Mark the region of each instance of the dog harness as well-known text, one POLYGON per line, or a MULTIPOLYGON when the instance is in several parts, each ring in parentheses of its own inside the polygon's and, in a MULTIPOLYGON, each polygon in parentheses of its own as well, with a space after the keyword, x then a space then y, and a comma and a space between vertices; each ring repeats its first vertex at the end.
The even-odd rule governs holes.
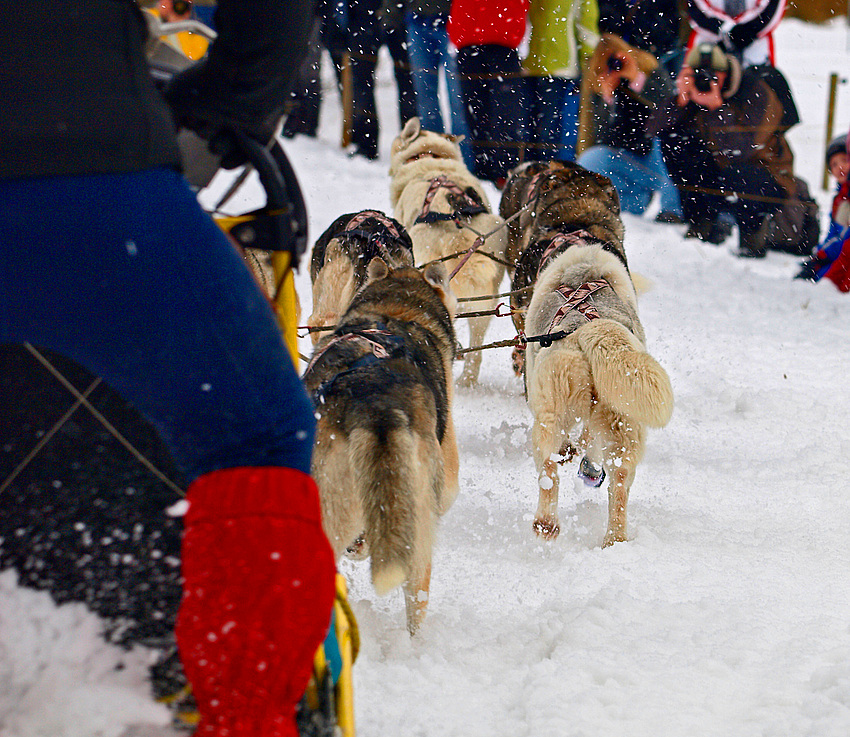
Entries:
POLYGON ((305 370, 305 374, 310 371, 323 355, 334 346, 342 343, 359 342, 370 348, 372 357, 379 359, 384 359, 390 356, 390 352, 385 345, 374 336, 394 337, 395 341, 386 341, 402 344, 402 340, 384 328, 377 327, 336 334, 313 356, 305 370))
POLYGON ((592 299, 593 293, 605 287, 611 286, 606 280, 601 279, 584 283, 575 289, 571 289, 565 285, 561 285, 555 291, 565 300, 555 313, 547 330, 547 334, 551 335, 553 330, 562 322, 567 313, 576 309, 588 322, 601 317, 592 299))
POLYGON ((377 221, 395 239, 401 242, 407 250, 411 250, 404 240, 395 224, 382 213, 377 211, 365 210, 353 216, 339 237, 343 239, 352 239, 361 238, 370 246, 374 247, 376 252, 387 264, 392 266, 397 265, 397 261, 392 255, 384 240, 384 234, 380 232, 373 232, 361 227, 364 222, 370 219, 377 221))
MULTIPOLYGON (((427 371, 418 357, 407 346, 403 337, 392 332, 383 323, 376 323, 374 328, 342 328, 348 332, 336 333, 311 360, 304 374, 305 377, 322 356, 335 345, 352 342, 364 344, 369 348, 369 352, 355 359, 347 367, 321 384, 311 394, 315 407, 325 403, 324 397, 337 381, 362 369, 389 358, 402 358, 427 371)), ((442 443, 448 420, 445 380, 439 374, 434 377, 434 383, 442 386, 439 390, 431 385, 431 390, 434 395, 437 409, 437 438, 442 443)))
POLYGON ((459 185, 446 177, 442 175, 430 180, 430 185, 423 203, 422 209, 414 224, 425 223, 431 223, 439 221, 453 221, 457 222, 462 218, 470 218, 478 214, 487 213, 488 209, 467 190, 463 190, 459 185), (436 193, 441 189, 446 189, 457 198, 457 202, 451 202, 456 207, 451 213, 431 212, 430 208, 436 193))
POLYGON ((554 255, 571 246, 580 243, 585 243, 587 239, 595 240, 592 235, 585 230, 580 229, 566 233, 561 232, 556 234, 551 240, 542 255, 538 267, 536 276, 538 277, 547 263, 554 255))
POLYGON ((564 299, 564 303, 558 308, 547 329, 546 333, 535 336, 527 336, 521 332, 517 337, 517 344, 513 351, 520 353, 525 350, 527 343, 536 342, 544 348, 550 346, 556 341, 564 338, 571 334, 574 330, 567 331, 563 330, 552 332, 563 320, 567 313, 576 309, 588 322, 601 317, 592 300, 592 294, 601 289, 610 285, 606 280, 600 279, 584 283, 575 289, 562 285, 555 291, 564 299))

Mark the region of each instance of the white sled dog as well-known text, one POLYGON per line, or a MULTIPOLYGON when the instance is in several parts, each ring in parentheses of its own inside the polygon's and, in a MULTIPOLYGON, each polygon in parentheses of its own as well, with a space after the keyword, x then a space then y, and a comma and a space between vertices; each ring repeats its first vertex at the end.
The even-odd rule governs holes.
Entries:
POLYGON ((622 228, 611 221, 619 218, 619 201, 609 180, 573 164, 562 164, 548 175, 537 211, 548 217, 551 210, 557 210, 558 229, 529 223, 533 234, 520 259, 533 261, 534 286, 525 317, 525 331, 528 338, 524 368, 528 401, 533 416, 532 441, 540 495, 532 527, 539 536, 552 540, 559 534, 558 505, 558 459, 571 460, 583 450, 580 473, 589 485, 600 486, 608 475, 608 523, 603 546, 627 540, 627 502, 636 469, 644 454, 646 427, 662 427, 670 420, 674 400, 668 376, 655 359, 646 352, 644 331, 638 316, 637 297, 622 245, 622 228), (553 207, 542 206, 551 197, 553 207))
MULTIPOLYGON (((421 129, 418 117, 408 120, 400 134, 392 143, 390 197, 395 216, 406 228, 412 240, 416 263, 420 265, 457 253, 466 253, 476 241, 476 233, 489 233, 504 221, 492 212, 486 194, 479 180, 472 175, 463 163, 456 137, 421 129)), ((502 228, 488 238, 451 279, 452 290, 458 298, 498 294, 505 270, 504 263, 507 240, 506 228, 502 228), (497 261, 480 254, 485 252, 495 257, 497 261)), ((481 360, 480 350, 466 354, 459 384, 470 385, 477 383, 481 360)), ((469 318, 470 347, 481 346, 491 316, 469 318)), ((485 311, 496 307, 497 299, 475 301, 475 311, 485 311)), ((445 261, 450 274, 461 262, 461 256, 445 261)))
POLYGON ((452 320, 456 303, 448 285, 448 276, 443 264, 432 264, 419 271, 408 266, 393 270, 379 257, 368 265, 366 286, 359 290, 332 334, 320 342, 304 376, 305 385, 315 401, 318 419, 312 469, 320 492, 324 528, 338 558, 346 552, 371 557, 372 582, 380 595, 402 585, 404 589, 408 631, 414 635, 424 617, 428 601, 433 543, 438 519, 451 506, 458 492, 458 453, 452 415, 452 366, 455 355, 455 339, 452 320))

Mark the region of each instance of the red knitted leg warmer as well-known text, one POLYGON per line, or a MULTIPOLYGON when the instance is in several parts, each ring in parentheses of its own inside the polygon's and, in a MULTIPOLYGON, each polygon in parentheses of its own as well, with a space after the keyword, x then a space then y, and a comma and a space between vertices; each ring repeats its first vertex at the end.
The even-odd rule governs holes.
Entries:
POLYGON ((176 628, 179 651, 202 717, 196 735, 204 737, 297 737, 293 712, 307 684, 314 654, 327 632, 334 595, 334 556, 322 529, 317 489, 311 477, 292 469, 265 467, 227 469, 202 476, 190 486, 182 550, 184 593, 176 628))

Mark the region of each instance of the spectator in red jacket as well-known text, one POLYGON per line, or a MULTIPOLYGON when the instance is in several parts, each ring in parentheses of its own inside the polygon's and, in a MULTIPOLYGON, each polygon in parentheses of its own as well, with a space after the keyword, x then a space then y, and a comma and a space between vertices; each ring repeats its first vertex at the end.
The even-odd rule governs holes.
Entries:
POLYGON ((519 163, 519 147, 523 132, 522 69, 517 49, 525 34, 529 0, 453 0, 447 26, 450 39, 458 50, 458 70, 474 160, 473 173, 477 176, 501 184, 511 168, 519 163))

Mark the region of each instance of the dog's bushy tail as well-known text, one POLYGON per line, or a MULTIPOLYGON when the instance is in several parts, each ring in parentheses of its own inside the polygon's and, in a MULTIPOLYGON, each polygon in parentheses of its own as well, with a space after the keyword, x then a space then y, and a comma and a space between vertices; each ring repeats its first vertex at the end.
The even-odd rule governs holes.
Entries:
POLYGON ((664 427, 671 417, 674 403, 672 389, 668 375, 656 360, 646 352, 638 339, 620 323, 607 319, 598 319, 583 325, 575 334, 582 352, 588 357, 598 398, 619 413, 652 427, 664 427))
POLYGON ((365 523, 365 536, 370 549, 372 582, 378 594, 383 595, 405 582, 421 566, 430 564, 437 495, 433 486, 442 477, 434 472, 434 453, 439 458, 439 447, 432 448, 406 426, 398 426, 385 433, 383 443, 371 429, 356 429, 350 434, 349 445, 354 485, 362 500, 365 523))
MULTIPOLYGON (((326 263, 317 276, 313 288, 313 311, 308 320, 309 326, 333 327, 352 301, 357 289, 354 265, 348 256, 339 247, 336 241, 331 241, 326 252, 326 263)), ((314 343, 327 333, 315 333, 313 337, 314 343)))

